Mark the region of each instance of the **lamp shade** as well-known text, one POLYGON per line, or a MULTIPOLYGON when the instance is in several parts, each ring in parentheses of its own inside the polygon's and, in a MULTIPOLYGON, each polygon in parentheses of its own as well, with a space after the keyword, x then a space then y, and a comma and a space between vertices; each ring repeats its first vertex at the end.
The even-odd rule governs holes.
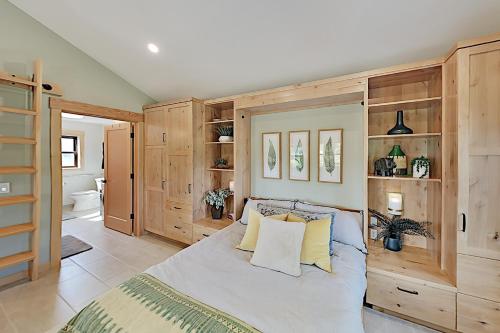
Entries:
POLYGON ((402 214, 403 206, 403 197, 401 193, 393 192, 388 192, 387 195, 387 202, 388 212, 393 215, 400 215, 402 214))

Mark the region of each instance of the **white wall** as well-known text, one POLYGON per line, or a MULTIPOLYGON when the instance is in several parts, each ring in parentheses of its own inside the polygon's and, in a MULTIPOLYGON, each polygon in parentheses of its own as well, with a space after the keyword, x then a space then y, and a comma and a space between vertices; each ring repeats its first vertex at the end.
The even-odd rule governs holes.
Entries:
POLYGON ((88 123, 80 121, 69 120, 62 118, 62 125, 63 135, 65 131, 77 131, 83 133, 83 145, 82 164, 80 168, 76 169, 63 169, 63 205, 71 204, 74 202, 70 197, 72 192, 91 190, 96 190, 95 178, 103 177, 102 160, 102 145, 104 138, 104 129, 105 125, 88 123))
POLYGON ((342 206, 357 209, 362 209, 363 197, 363 142, 362 119, 363 107, 358 104, 299 111, 287 112, 256 116, 252 116, 251 125, 251 170, 251 188, 252 195, 265 197, 299 199, 319 203, 342 206), (317 170, 318 129, 330 129, 333 128, 343 128, 343 184, 323 183, 318 183, 317 170), (289 180, 288 161, 288 132, 293 130, 310 130, 311 149, 310 182, 289 180), (262 179, 262 132, 282 132, 282 179, 262 179))
MULTIPOLYGON (((142 112, 142 105, 154 102, 152 99, 69 43, 5 0, 0 0, 0 70, 21 76, 31 76, 33 62, 36 58, 43 60, 43 74, 44 80, 59 84, 62 88, 66 99, 128 110, 135 112, 142 112)), ((49 261, 50 241, 50 203, 51 199, 50 164, 50 117, 48 105, 48 97, 44 96, 42 102, 42 172, 41 205, 40 261, 43 265, 49 261)), ((6 145, 0 145, 0 165, 21 165, 29 162, 30 152, 20 145, 6 145)), ((18 205, 14 206, 0 207, 0 226, 29 221, 31 212, 30 205, 18 205)), ((0 257, 29 249, 28 235, 24 234, 0 239, 0 257)), ((0 178, 12 182, 15 193, 20 193, 30 189, 30 176, 22 175, 5 175, 0 178)), ((4 93, 0 91, 4 105, 27 107, 21 94, 4 93)), ((0 134, 11 133, 11 135, 24 135, 25 130, 20 126, 14 127, 2 118, 0 122, 0 134)), ((28 267, 24 264, 0 271, 0 276, 16 272, 28 267)))

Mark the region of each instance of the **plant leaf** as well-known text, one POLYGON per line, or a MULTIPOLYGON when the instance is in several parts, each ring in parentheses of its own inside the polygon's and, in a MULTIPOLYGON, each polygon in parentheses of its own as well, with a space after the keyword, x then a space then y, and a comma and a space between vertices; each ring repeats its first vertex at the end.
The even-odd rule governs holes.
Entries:
POLYGON ((277 160, 276 156, 276 152, 273 144, 271 140, 269 139, 268 159, 268 166, 271 171, 273 170, 276 165, 277 160))
POLYGON ((325 146, 325 149, 323 157, 324 161, 325 170, 331 175, 335 169, 334 153, 333 148, 332 139, 330 136, 325 146))
POLYGON ((304 153, 303 151, 301 139, 298 140, 297 146, 295 151, 294 158, 296 162, 296 169, 301 173, 304 167, 304 153))

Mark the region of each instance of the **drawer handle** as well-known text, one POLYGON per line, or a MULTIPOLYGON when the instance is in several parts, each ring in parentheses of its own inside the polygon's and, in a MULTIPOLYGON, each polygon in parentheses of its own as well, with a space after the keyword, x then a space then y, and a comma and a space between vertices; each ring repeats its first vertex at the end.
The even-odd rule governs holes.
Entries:
POLYGON ((201 234, 205 237, 209 237, 210 235, 205 233, 201 234))
POLYGON ((420 294, 416 291, 407 290, 399 287, 397 287, 397 290, 407 293, 415 295, 416 295, 420 294))
POLYGON ((182 228, 176 225, 174 225, 174 228, 178 229, 182 229, 182 228))
POLYGON ((174 206, 174 210, 175 209, 179 210, 183 208, 174 206))

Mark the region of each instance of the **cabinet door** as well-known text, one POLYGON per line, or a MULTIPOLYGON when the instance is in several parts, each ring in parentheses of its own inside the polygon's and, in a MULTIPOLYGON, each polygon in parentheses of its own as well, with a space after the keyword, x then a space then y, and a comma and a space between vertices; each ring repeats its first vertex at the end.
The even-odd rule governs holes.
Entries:
POLYGON ((162 145, 166 142, 165 125, 165 108, 159 107, 144 113, 145 131, 145 146, 155 146, 162 145))
POLYGON ((161 235, 164 235, 164 229, 163 225, 164 211, 163 206, 164 196, 165 178, 163 173, 164 167, 164 148, 160 147, 146 147, 144 151, 144 229, 151 232, 161 235))
POLYGON ((192 202, 192 177, 193 173, 192 166, 192 155, 167 155, 167 164, 166 168, 167 172, 167 200, 176 202, 187 203, 192 202))
POLYGON ((458 156, 459 166, 459 182, 458 201, 459 213, 458 252, 487 258, 500 259, 500 206, 499 202, 500 194, 500 41, 460 50, 458 60, 458 72, 459 92, 458 96, 459 114, 458 156))
POLYGON ((191 103, 184 103, 170 106, 166 109, 166 124, 165 126, 166 130, 167 152, 168 155, 184 155, 192 153, 192 108, 191 103))

